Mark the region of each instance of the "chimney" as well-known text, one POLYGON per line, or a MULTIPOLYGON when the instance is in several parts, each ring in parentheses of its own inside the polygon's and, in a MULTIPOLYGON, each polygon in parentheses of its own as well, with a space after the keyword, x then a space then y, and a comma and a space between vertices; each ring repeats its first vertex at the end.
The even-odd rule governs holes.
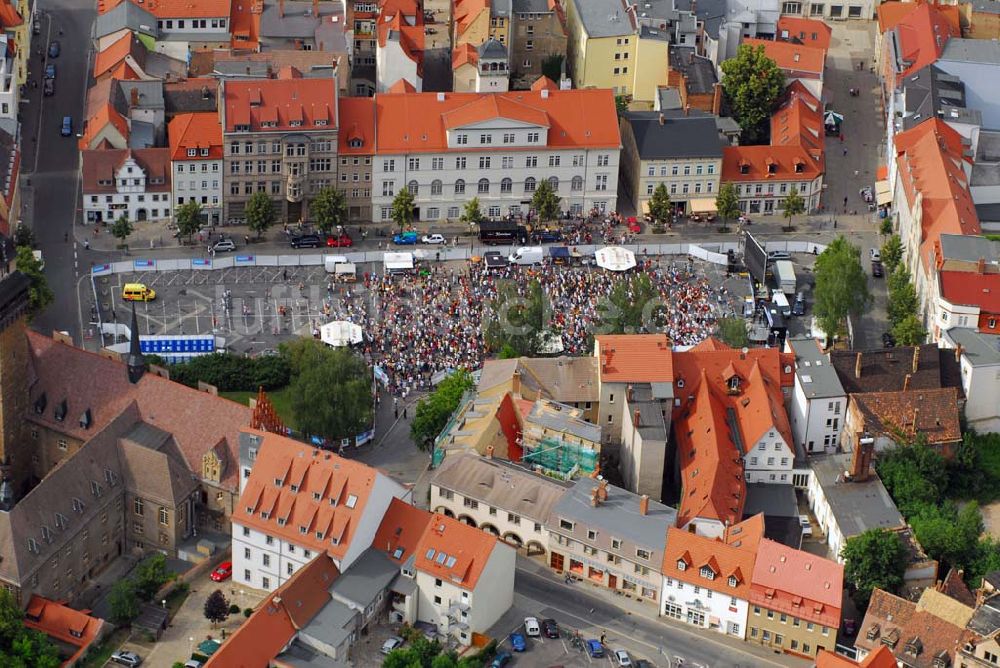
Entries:
POLYGON ((916 434, 917 432, 917 423, 919 415, 919 408, 914 408, 913 412, 912 425, 913 433, 916 434))
POLYGON ((512 376, 512 386, 511 393, 520 396, 521 390, 521 383, 520 370, 516 368, 512 376))
POLYGON ((977 266, 977 273, 981 274, 985 274, 986 267, 986 263, 985 258, 982 257, 978 259, 977 266))
POLYGON ((319 18, 319 6, 318 0, 313 0, 312 7, 313 15, 318 18, 319 18))
POLYGON ((958 344, 955 349, 955 358, 956 362, 960 362, 964 349, 962 345, 958 344))
POLYGON ((639 505, 639 510, 640 514, 644 516, 648 514, 649 500, 649 496, 645 494, 640 496, 639 505))
POLYGON ((919 367, 920 345, 915 345, 914 349, 912 361, 912 373, 916 373, 919 367))
POLYGON ((858 352, 856 355, 855 376, 858 379, 860 379, 862 374, 862 353, 858 352))
POLYGON ((626 396, 628 401, 631 402, 633 399, 633 385, 629 384, 626 389, 626 396))
POLYGON ((283 18, 285 14, 284 7, 284 0, 279 0, 279 17, 283 18))
POLYGON ((598 484, 598 496, 602 502, 607 500, 608 496, 607 481, 603 479, 601 479, 598 484))
POLYGON ((713 87, 713 91, 712 114, 718 116, 721 110, 722 92, 722 87, 720 83, 715 83, 713 87))
POLYGON ((689 115, 690 108, 690 104, 685 104, 684 109, 684 115, 687 116, 689 115))
POLYGON ((851 462, 851 480, 859 482, 867 480, 870 476, 871 463, 874 449, 874 439, 863 434, 854 450, 851 462))
POLYGON ((597 508, 600 504, 599 490, 596 486, 591 493, 591 506, 597 508))
POLYGON ((641 421, 641 416, 640 412, 637 408, 634 412, 634 417, 633 426, 638 428, 641 424, 640 419, 641 421))
POLYGON ((665 125, 665 121, 666 119, 664 114, 660 113, 658 117, 658 121, 660 126, 664 126, 665 125))
POLYGON ((902 391, 906 393, 909 389, 909 387, 911 379, 911 374, 906 374, 904 378, 904 382, 902 391))
POLYGON ((486 458, 491 460, 493 459, 494 451, 494 446, 491 445, 487 447, 486 452, 486 458))

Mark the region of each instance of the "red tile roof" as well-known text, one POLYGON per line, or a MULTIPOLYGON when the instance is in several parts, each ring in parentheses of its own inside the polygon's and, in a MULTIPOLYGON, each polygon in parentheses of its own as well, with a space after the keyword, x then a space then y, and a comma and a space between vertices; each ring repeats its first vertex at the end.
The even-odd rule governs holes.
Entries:
POLYGON ((642 335, 600 335, 595 337, 600 365, 599 370, 601 382, 670 382, 674 381, 673 362, 673 355, 669 341, 664 334, 644 334, 642 335))
POLYGON ((714 591, 747 600, 750 590, 750 579, 754 566, 756 545, 748 541, 738 547, 727 544, 717 539, 709 538, 685 531, 672 526, 668 530, 662 568, 663 576, 705 587, 714 591), (710 579, 700 573, 701 567, 709 566, 714 572, 714 577, 710 579), (737 578, 734 587, 730 583, 730 576, 737 578), (682 571, 677 563, 684 560, 685 567, 682 571))
POLYGON ((475 46, 467 42, 461 44, 452 51, 452 70, 456 69, 465 64, 470 64, 474 66, 478 63, 478 52, 475 46))
POLYGON ((1000 313, 1000 273, 981 273, 954 271, 940 271, 939 276, 941 296, 952 304, 970 306, 978 306, 981 311, 996 314, 1000 313))
POLYGON ((496 536, 435 512, 417 545, 415 565, 416 570, 421 571, 468 590, 474 590, 494 549, 511 549, 500 544, 496 536))
POLYGON ((907 391, 858 393, 851 394, 852 399, 863 420, 863 424, 855 426, 874 435, 884 435, 895 440, 895 434, 900 430, 906 433, 922 433, 930 446, 955 445, 962 439, 961 420, 961 398, 957 387, 935 389, 912 389, 907 391))
POLYGON ((920 5, 925 4, 932 8, 942 16, 949 26, 954 36, 961 36, 960 12, 957 6, 942 3, 926 2, 891 1, 880 4, 876 9, 879 33, 883 33, 894 28, 920 5))
POLYGON ((387 15, 384 10, 377 25, 377 41, 380 48, 386 47, 390 32, 397 34, 400 47, 405 55, 411 60, 417 64, 417 73, 422 76, 422 68, 425 43, 425 29, 422 19, 422 14, 418 14, 421 19, 414 25, 409 24, 404 20, 402 12, 395 14, 388 20, 384 20, 387 15))
POLYGON ((551 79, 545 75, 541 75, 530 87, 532 91, 548 90, 552 91, 559 90, 559 86, 551 79))
POLYGON ((750 603, 835 629, 839 628, 843 591, 843 565, 801 550, 797 550, 764 538, 758 546, 751 582, 750 603))
POLYGON ((110 102, 106 102, 99 106, 95 115, 86 120, 86 129, 78 143, 81 150, 97 148, 91 144, 101 131, 108 125, 112 125, 126 143, 129 136, 129 126, 126 120, 113 106, 110 102))
POLYGON ((454 18, 456 26, 456 33, 459 37, 466 31, 475 20, 479 16, 485 12, 488 20, 490 12, 490 0, 454 0, 453 4, 454 18))
POLYGON ((885 646, 880 646, 859 662, 852 660, 831 650, 822 650, 816 657, 816 668, 897 668, 897 662, 890 649, 885 646))
POLYGON ((223 82, 223 107, 225 114, 225 132, 234 132, 237 125, 249 126, 252 131, 302 131, 326 128, 332 131, 337 125, 337 82, 331 78, 303 78, 296 72, 285 72, 284 78, 245 81, 241 80, 227 80, 223 82))
POLYGON ((130 156, 145 172, 146 180, 145 192, 171 192, 171 171, 170 148, 112 149, 81 150, 82 190, 86 195, 117 192, 114 182, 115 173, 130 156))
POLYGON ((11 0, 2 0, 0 3, 0 26, 6 29, 16 27, 22 25, 24 21, 14 4, 11 0))
POLYGON ((723 181, 741 182, 746 181, 812 181, 825 172, 825 161, 821 152, 812 152, 805 147, 793 145, 772 146, 760 145, 740 146, 723 146, 723 162, 722 177, 723 181), (774 165, 774 173, 769 171, 770 165, 774 165))
POLYGON ((332 598, 329 590, 340 573, 333 561, 321 551, 317 556, 298 570, 264 600, 253 613, 219 648, 206 662, 205 668, 259 668, 270 664, 271 660, 283 651, 296 635, 332 598))
POLYGON ((581 147, 618 149, 621 144, 613 95, 607 88, 558 91, 520 91, 505 93, 446 93, 380 94, 375 96, 377 111, 378 152, 389 154, 442 151, 447 150, 447 130, 460 124, 482 122, 508 114, 520 120, 542 123, 548 127, 548 148, 576 148, 581 147))
POLYGON ((123 2, 131 2, 151 13, 159 19, 177 18, 184 19, 230 17, 233 0, 98 0, 98 11, 101 15, 113 9, 123 2))
POLYGON ((825 51, 829 49, 832 36, 832 28, 821 20, 788 16, 783 16, 778 19, 777 25, 779 36, 785 37, 781 31, 787 31, 787 38, 800 40, 806 45, 820 48, 825 51))
POLYGON ((132 32, 127 31, 120 38, 95 55, 93 75, 95 79, 116 68, 127 56, 140 57, 145 53, 145 48, 132 32))
POLYGON ((391 85, 388 90, 388 93, 397 94, 416 93, 417 91, 414 85, 405 78, 401 78, 391 85))
POLYGON ((814 154, 822 154, 825 144, 825 134, 822 105, 818 101, 799 80, 795 80, 786 89, 784 99, 771 118, 771 145, 778 146, 791 145, 804 147, 814 154))
POLYGON ((105 622, 84 612, 70 608, 65 605, 33 594, 25 611, 24 627, 41 632, 62 645, 67 645, 76 649, 65 664, 73 663, 84 655, 95 640, 102 635, 102 629, 105 622))
POLYGON ((894 28, 898 35, 899 57, 906 66, 897 75, 905 77, 935 62, 940 56, 951 37, 961 37, 961 32, 957 22, 958 16, 957 7, 937 7, 928 3, 913 3, 913 10, 900 17, 894 28))
POLYGON ((967 149, 966 142, 960 134, 939 118, 934 118, 896 135, 894 140, 899 177, 907 200, 911 207, 915 206, 918 196, 922 197, 922 220, 917 222, 921 225, 920 256, 925 267, 930 267, 932 251, 941 234, 956 234, 973 235, 982 233, 962 162, 971 162, 971 158, 965 155, 967 149))
POLYGON ((255 2, 250 2, 243 0, 231 3, 230 25, 231 43, 232 48, 237 49, 256 51, 259 46, 261 12, 255 10, 260 6, 255 2))
POLYGON ((339 119, 340 127, 338 135, 338 153, 345 155, 373 155, 375 151, 375 107, 373 98, 361 97, 346 97, 339 100, 339 119))
POLYGON ((168 135, 172 160, 178 161, 195 160, 222 160, 223 153, 222 131, 217 114, 205 112, 201 113, 186 113, 175 116, 168 124, 168 135), (199 153, 193 157, 188 155, 188 149, 195 149, 199 153), (201 155, 201 149, 208 149, 208 156, 201 155))
POLYGON ((397 564, 405 563, 415 552, 418 543, 430 523, 432 516, 429 512, 411 505, 397 498, 393 498, 389 505, 372 542, 372 547, 384 552, 397 564))
POLYGON ((762 46, 766 56, 775 62, 788 76, 802 78, 821 78, 825 65, 826 49, 803 44, 796 44, 788 42, 753 38, 744 38, 741 43, 752 47, 762 46))

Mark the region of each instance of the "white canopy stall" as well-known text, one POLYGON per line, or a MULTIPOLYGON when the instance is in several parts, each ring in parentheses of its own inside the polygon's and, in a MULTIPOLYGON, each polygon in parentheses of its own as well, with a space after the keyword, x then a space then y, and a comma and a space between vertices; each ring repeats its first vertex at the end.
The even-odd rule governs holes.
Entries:
POLYGON ((634 252, 625 248, 616 246, 609 246, 597 250, 595 254, 597 265, 602 268, 612 271, 618 272, 625 271, 636 267, 637 263, 634 252))
POLYGON ((363 331, 360 326, 348 321, 332 321, 321 326, 320 331, 320 338, 322 342, 333 347, 342 347, 361 343, 363 339, 363 331))

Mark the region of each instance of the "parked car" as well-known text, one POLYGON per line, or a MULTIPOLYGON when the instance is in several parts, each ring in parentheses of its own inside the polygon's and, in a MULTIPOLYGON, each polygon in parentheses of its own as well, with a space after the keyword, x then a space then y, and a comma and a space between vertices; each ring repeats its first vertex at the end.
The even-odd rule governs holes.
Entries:
POLYGON ((879 261, 875 261, 873 260, 871 264, 872 276, 878 278, 883 277, 884 271, 883 264, 879 261))
POLYGON ((211 248, 215 252, 230 252, 236 250, 236 244, 232 239, 224 238, 213 244, 211 248))
POLYGON ((553 619, 546 619, 542 621, 542 626, 545 636, 551 639, 555 639, 560 637, 559 628, 557 622, 553 619))
POLYGON ((634 663, 634 668, 654 668, 653 664, 646 660, 642 659, 637 659, 634 663))
POLYGON ((210 579, 215 582, 222 582, 229 579, 232 574, 232 561, 224 561, 210 574, 210 579))
POLYGON ((622 649, 619 649, 614 651, 614 656, 619 667, 631 667, 632 663, 631 659, 627 651, 622 649))
POLYGON ((846 635, 851 636, 855 635, 857 631, 857 624, 855 618, 844 618, 843 623, 843 630, 846 635))
POLYGON ((882 343, 884 348, 894 348, 896 344, 895 338, 892 334, 888 332, 884 332, 881 337, 882 343))
POLYGON ((35 35, 39 35, 41 32, 41 22, 39 17, 35 16, 32 23, 32 33, 35 35))
POLYGON ((49 63, 45 66, 44 75, 44 79, 52 79, 56 78, 56 65, 53 63, 49 63))
POLYGON ((604 658, 604 648, 602 643, 596 639, 590 639, 586 641, 586 648, 588 653, 591 658, 604 658))
POLYGON ((404 638, 397 636, 392 636, 383 643, 380 650, 382 654, 387 655, 394 650, 400 647, 404 644, 404 638))
POLYGON ((495 655, 494 659, 490 665, 490 668, 502 668, 508 664, 512 658, 511 654, 505 651, 500 651, 495 655))
POLYGON ((528 637, 541 637, 541 628, 538 619, 534 617, 526 617, 524 620, 524 624, 525 632, 528 637))
POLYGON ((293 238, 292 238, 290 243, 292 248, 320 248, 324 243, 318 235, 312 234, 304 234, 293 238))
POLYGON ((204 664, 202 661, 194 659, 190 659, 184 663, 184 668, 203 668, 204 664))
POLYGON ((807 515, 799 515, 799 523, 802 530, 802 534, 805 536, 811 536, 813 532, 811 523, 807 515))
POLYGON ((48 57, 55 58, 59 56, 61 51, 61 46, 59 40, 54 40, 49 44, 48 51, 48 57))
POLYGON ((143 662, 140 656, 133 652, 125 650, 118 650, 111 655, 110 660, 115 663, 133 668, 140 665, 143 662))
POLYGON ((424 235, 421 239, 421 243, 426 244, 439 245, 447 243, 446 239, 443 235, 439 234, 430 234, 424 235))
POLYGON ((419 236, 416 232, 410 231, 399 234, 395 234, 392 239, 393 243, 397 245, 414 245, 417 243, 419 236))
POLYGON ((66 137, 72 136, 73 132, 73 124, 71 116, 63 116, 60 132, 61 136, 66 137))
POLYGON ((510 634, 509 638, 512 649, 516 652, 522 652, 526 651, 527 647, 525 636, 523 634, 515 632, 510 634))
POLYGON ((353 245, 353 241, 351 237, 345 234, 343 234, 338 237, 330 235, 326 237, 326 243, 327 247, 350 247, 353 245))
POLYGON ((770 261, 787 260, 791 260, 791 255, 786 251, 771 251, 767 253, 767 259, 770 261))
POLYGON ((875 248, 870 248, 870 259, 873 261, 880 261, 881 259, 879 250, 875 248))
POLYGON ((55 79, 48 78, 43 80, 43 96, 53 96, 55 92, 55 79))
POLYGON ((537 231, 532 234, 532 238, 535 243, 544 243, 557 242, 562 239, 562 235, 560 231, 556 230, 551 230, 543 229, 537 231))
POLYGON ((792 307, 792 315, 797 316, 804 316, 806 308, 805 297, 803 292, 799 292, 796 297, 795 301, 792 307))

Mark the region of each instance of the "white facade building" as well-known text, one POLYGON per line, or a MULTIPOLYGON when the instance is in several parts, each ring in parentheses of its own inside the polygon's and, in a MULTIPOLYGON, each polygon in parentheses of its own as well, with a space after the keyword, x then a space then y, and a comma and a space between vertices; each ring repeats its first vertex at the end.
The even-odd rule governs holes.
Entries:
MULTIPOLYGON (((20 87, 18 82, 17 69, 14 51, 10 48, 11 36, 6 34, 0 34, 0 48, 2 48, 2 55, 0 55, 0 127, 12 135, 18 136, 18 121, 20 94, 20 87)), ((29 48, 25 45, 20 48, 29 48)))
POLYGON ((171 212, 170 150, 166 148, 131 149, 82 150, 83 206, 87 222, 112 222, 124 214, 132 222, 170 218, 171 212))
POLYGON ((747 483, 791 484, 794 458, 794 450, 778 430, 773 428, 763 434, 759 440, 751 447, 743 457, 744 461, 745 479, 747 483))
POLYGON ((223 204, 223 155, 222 132, 217 115, 213 113, 194 113, 175 115, 168 127, 172 167, 172 200, 174 211, 187 202, 194 201, 200 205, 205 222, 214 225, 220 224, 223 204))
POLYGON ((534 191, 542 180, 548 180, 561 201, 561 211, 614 210, 616 205, 620 141, 613 98, 609 90, 582 90, 552 91, 548 89, 497 94, 449 93, 379 95, 376 99, 377 156, 372 194, 373 220, 389 220, 394 195, 404 186, 415 196, 415 220, 458 219, 466 202, 477 196, 483 215, 490 218, 529 212, 534 191))
POLYGON ((786 351, 796 355, 795 382, 788 410, 794 440, 807 454, 820 453, 831 453, 836 450, 847 411, 847 396, 832 365, 827 356, 821 349, 818 341, 810 337, 787 339, 786 351))
POLYGON ((997 399, 1000 394, 1000 336, 981 332, 973 328, 954 327, 942 332, 938 342, 941 347, 955 349, 960 361, 962 385, 965 396, 965 416, 968 427, 974 429, 979 433, 1000 432, 1000 403, 997 399))

